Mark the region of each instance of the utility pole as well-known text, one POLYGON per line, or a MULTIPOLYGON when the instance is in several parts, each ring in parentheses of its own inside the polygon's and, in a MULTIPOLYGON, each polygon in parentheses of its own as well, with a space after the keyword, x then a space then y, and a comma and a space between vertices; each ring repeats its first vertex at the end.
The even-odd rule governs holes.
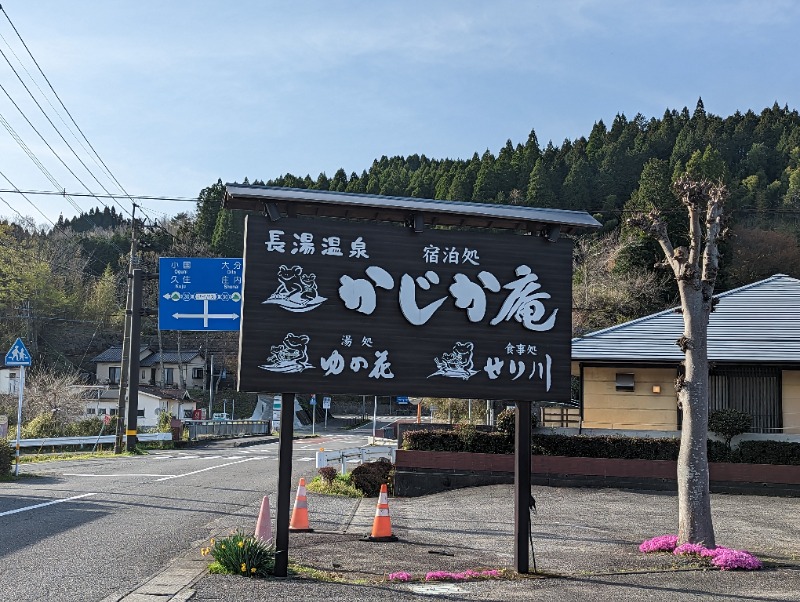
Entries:
POLYGON ((213 353, 210 358, 210 366, 209 399, 209 407, 207 420, 212 420, 213 403, 214 399, 214 358, 213 353))
MULTIPOLYGON (((119 388, 116 436, 114 454, 120 454, 123 450, 123 437, 125 433, 126 386, 128 381, 128 366, 131 353, 131 342, 132 282, 133 272, 137 250, 136 227, 135 212, 137 205, 133 202, 131 226, 131 244, 127 282, 127 289, 122 352, 119 388)), ((139 350, 137 345, 136 354, 138 363, 139 350)))
POLYGON ((138 409, 139 374, 140 364, 138 352, 141 332, 142 292, 142 269, 133 269, 132 288, 131 329, 130 337, 131 347, 137 351, 132 353, 129 359, 128 398, 128 416, 126 433, 127 439, 126 448, 128 452, 134 451, 137 442, 136 435, 137 431, 138 409))

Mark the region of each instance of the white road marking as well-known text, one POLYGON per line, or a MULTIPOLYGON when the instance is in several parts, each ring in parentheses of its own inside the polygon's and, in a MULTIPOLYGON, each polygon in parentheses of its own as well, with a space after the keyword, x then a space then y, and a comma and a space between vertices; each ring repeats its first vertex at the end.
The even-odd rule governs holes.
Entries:
POLYGON ((172 476, 170 475, 159 474, 137 473, 125 473, 103 474, 79 473, 62 473, 66 476, 94 477, 157 477, 172 476))
POLYGON ((67 502, 86 497, 97 495, 97 493, 87 493, 68 498, 60 499, 21 508, 0 513, 0 517, 14 514, 36 509, 56 504, 67 502))
POLYGON ((211 470, 254 460, 259 459, 255 457, 251 457, 245 459, 214 466, 178 475, 172 475, 156 479, 156 482, 188 476, 211 470))
POLYGON ((305 458, 299 458, 296 460, 301 461, 313 461, 316 459, 312 457, 311 458, 307 457, 303 457, 305 458))

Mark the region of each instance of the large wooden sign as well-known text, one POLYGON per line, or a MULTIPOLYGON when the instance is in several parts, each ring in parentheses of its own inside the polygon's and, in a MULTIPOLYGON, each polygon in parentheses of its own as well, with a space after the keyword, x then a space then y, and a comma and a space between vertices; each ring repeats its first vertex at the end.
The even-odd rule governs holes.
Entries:
POLYGON ((240 349, 239 389, 251 391, 314 392, 545 401, 569 399, 571 315, 571 243, 566 239, 551 242, 542 237, 501 232, 426 229, 420 233, 398 225, 318 218, 286 218, 271 223, 265 216, 248 215, 244 259, 244 294, 240 349))

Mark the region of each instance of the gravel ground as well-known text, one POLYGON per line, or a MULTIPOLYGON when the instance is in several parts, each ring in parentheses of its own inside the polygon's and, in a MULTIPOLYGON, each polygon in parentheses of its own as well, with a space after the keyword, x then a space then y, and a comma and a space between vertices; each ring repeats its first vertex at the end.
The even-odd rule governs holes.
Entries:
MULTIPOLYGON (((535 491, 538 513, 534 518, 533 535, 537 573, 515 577, 513 567, 513 486, 499 485, 456 490, 418 498, 389 498, 392 527, 399 542, 377 543, 362 541, 362 536, 370 531, 376 499, 357 500, 308 493, 311 533, 290 534, 290 562, 323 571, 329 578, 343 582, 319 581, 296 577, 261 581, 209 574, 195 584, 193 601, 223 601, 267 599, 307 601, 324 599, 383 600, 447 599, 456 600, 567 600, 592 598, 596 600, 651 600, 668 598, 714 600, 800 600, 800 504, 796 498, 724 495, 712 496, 717 544, 751 551, 766 563, 766 570, 751 572, 725 572, 700 568, 688 559, 667 554, 645 555, 637 550, 642 540, 677 530, 677 499, 675 493, 598 489, 540 488, 535 491), (424 583, 426 572, 439 570, 456 571, 505 568, 508 579, 438 584, 424 583), (406 570, 416 579, 409 583, 386 582, 387 573, 406 570)), ((225 526, 253 530, 239 515, 225 526)))

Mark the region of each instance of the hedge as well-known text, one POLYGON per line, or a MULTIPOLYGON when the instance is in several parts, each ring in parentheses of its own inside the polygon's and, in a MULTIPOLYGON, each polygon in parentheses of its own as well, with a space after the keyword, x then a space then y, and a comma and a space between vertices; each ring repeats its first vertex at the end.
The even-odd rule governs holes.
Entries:
MULTIPOLYGON (((647 438, 641 437, 540 434, 531 435, 531 452, 535 455, 602 458, 660 460, 677 460, 681 441, 675 438, 647 438)), ((494 453, 509 454, 514 452, 514 440, 505 433, 476 431, 474 427, 460 426, 452 430, 432 430, 406 431, 403 436, 403 448, 408 450, 494 453)), ((710 462, 727 462, 800 465, 800 443, 772 441, 743 441, 732 452, 722 441, 708 440, 708 454, 710 462)))
POLYGON ((0 438, 0 476, 6 476, 10 474, 12 467, 14 456, 14 449, 9 444, 7 440, 0 438))

